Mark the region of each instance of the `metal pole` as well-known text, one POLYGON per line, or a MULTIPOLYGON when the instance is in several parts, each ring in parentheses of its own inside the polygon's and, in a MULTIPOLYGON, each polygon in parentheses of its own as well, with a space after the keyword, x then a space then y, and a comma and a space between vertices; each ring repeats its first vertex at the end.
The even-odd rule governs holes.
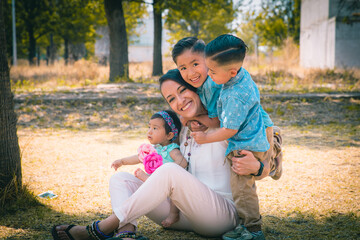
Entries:
POLYGON ((17 64, 17 54, 16 37, 16 29, 15 12, 15 0, 12 0, 12 21, 13 43, 13 66, 16 66, 17 64))

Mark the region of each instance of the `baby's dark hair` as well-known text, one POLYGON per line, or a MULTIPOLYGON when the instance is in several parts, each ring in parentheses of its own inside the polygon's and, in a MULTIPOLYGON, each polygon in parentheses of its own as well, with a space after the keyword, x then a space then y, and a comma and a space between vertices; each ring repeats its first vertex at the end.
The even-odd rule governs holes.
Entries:
POLYGON ((210 59, 216 62, 220 65, 224 65, 236 62, 243 62, 246 54, 247 47, 243 40, 233 35, 229 34, 224 34, 219 36, 207 44, 205 48, 205 57, 210 59))
POLYGON ((205 42, 202 40, 195 37, 185 37, 177 42, 174 46, 172 52, 172 57, 174 62, 176 63, 177 57, 183 53, 186 50, 190 49, 192 52, 203 53, 205 48, 205 42))
MULTIPOLYGON (((181 124, 180 120, 175 112, 174 112, 170 110, 165 110, 163 111, 167 112, 172 119, 176 128, 177 128, 179 135, 180 133, 182 124, 181 126, 181 124)), ((164 120, 164 125, 165 129, 167 135, 168 134, 173 131, 172 130, 168 123, 167 125, 165 120, 159 113, 155 113, 151 118, 152 119, 160 118, 160 119, 164 120)))

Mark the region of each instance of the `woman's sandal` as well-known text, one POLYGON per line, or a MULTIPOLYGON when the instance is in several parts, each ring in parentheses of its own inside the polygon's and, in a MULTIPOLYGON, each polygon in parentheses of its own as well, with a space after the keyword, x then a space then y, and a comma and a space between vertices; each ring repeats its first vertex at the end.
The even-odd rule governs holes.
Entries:
MULTIPOLYGON (((59 225, 55 226, 53 226, 51 232, 54 240, 60 240, 60 238, 56 229, 56 227, 61 226, 59 225)), ((71 240, 75 240, 72 235, 71 235, 69 231, 71 231, 69 230, 77 225, 69 225, 64 231, 69 239, 71 240)))
MULTIPOLYGON (((103 240, 112 238, 114 234, 114 232, 110 233, 112 234, 107 235, 101 231, 100 230, 98 224, 101 221, 94 221, 93 223, 85 227, 90 238, 96 240, 103 240)), ((77 225, 69 225, 64 231, 69 239, 71 240, 75 240, 73 236, 69 233, 70 229, 71 229, 77 225)), ((57 226, 53 226, 51 232, 54 240, 60 240, 60 238, 56 229, 57 226)))
MULTIPOLYGON (((106 240, 104 239, 111 240, 120 240, 126 238, 141 240, 150 240, 144 236, 138 235, 134 232, 129 231, 125 231, 118 234, 114 237, 114 233, 107 235, 101 231, 100 230, 98 226, 99 221, 94 221, 93 223, 87 226, 86 227, 87 232, 91 239, 98 240, 106 240)), ((71 240, 75 240, 69 231, 74 227, 77 225, 69 225, 64 231, 69 239, 71 240)), ((53 226, 51 232, 54 240, 60 240, 60 238, 56 229, 57 226, 53 226)))

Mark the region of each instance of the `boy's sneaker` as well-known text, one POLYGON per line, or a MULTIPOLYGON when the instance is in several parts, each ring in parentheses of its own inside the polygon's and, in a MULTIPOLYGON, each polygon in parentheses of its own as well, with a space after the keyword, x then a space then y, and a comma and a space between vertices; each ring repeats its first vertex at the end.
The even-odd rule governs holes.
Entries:
POLYGON ((277 152, 277 154, 274 160, 276 168, 269 174, 274 180, 279 180, 282 174, 282 166, 283 154, 281 148, 282 142, 281 131, 279 127, 275 126, 273 126, 273 130, 274 136, 273 134, 274 142, 274 146, 277 152))
POLYGON ((243 226, 239 224, 235 229, 228 232, 223 235, 222 238, 224 240, 249 240, 254 239, 254 236, 243 226))

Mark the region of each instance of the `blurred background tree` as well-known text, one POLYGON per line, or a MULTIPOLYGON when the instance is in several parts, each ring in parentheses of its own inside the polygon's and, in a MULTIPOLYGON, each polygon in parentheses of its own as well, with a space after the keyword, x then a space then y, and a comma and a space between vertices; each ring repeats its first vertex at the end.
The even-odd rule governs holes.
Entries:
POLYGON ((174 0, 175 1, 170 1, 169 7, 165 19, 165 26, 170 32, 171 37, 170 42, 173 44, 182 38, 189 36, 194 36, 205 41, 206 43, 220 35, 226 33, 230 33, 234 31, 231 25, 236 16, 232 0, 213 0, 209 1, 203 0, 187 2, 185 3, 174 0))
MULTIPOLYGON (((30 64, 39 64, 40 58, 45 59, 48 64, 53 64, 56 59, 63 58, 65 63, 71 63, 81 58, 89 59, 94 56, 94 48, 96 37, 102 37, 96 34, 96 29, 107 24, 110 28, 110 34, 116 34, 110 37, 112 46, 110 50, 110 81, 123 80, 129 80, 129 67, 128 52, 129 36, 142 34, 136 29, 151 8, 154 14, 153 76, 162 74, 162 28, 169 30, 170 34, 170 43, 173 44, 185 36, 195 36, 208 42, 222 33, 233 33, 244 39, 249 46, 251 51, 258 52, 258 47, 269 52, 281 48, 287 38, 292 38, 295 44, 299 44, 300 22, 300 8, 301 0, 272 0, 264 1, 242 0, 235 1, 236 5, 232 0, 205 0, 193 1, 171 0, 156 0, 152 1, 138 0, 41 0, 16 0, 16 27, 18 58, 27 58, 30 64), (253 8, 254 2, 260 3, 259 7, 253 8), (108 3, 109 9, 105 12, 105 7, 108 3), (113 30, 114 24, 119 24, 113 30), (117 11, 121 7, 122 11, 117 11)), ((11 0, 4 0, 7 46, 7 51, 10 58, 12 57, 11 6, 11 0)))
MULTIPOLYGON (((254 41, 257 41, 258 45, 272 49, 281 47, 287 38, 292 38, 296 44, 299 44, 300 30, 300 18, 301 0, 269 0, 267 1, 261 1, 260 8, 258 9, 247 9, 241 11, 242 19, 243 20, 238 29, 239 36, 244 36, 244 40, 255 48, 254 41)), ((246 3, 251 4, 252 0, 246 3)), ((245 1, 241 1, 242 5, 245 1)))

